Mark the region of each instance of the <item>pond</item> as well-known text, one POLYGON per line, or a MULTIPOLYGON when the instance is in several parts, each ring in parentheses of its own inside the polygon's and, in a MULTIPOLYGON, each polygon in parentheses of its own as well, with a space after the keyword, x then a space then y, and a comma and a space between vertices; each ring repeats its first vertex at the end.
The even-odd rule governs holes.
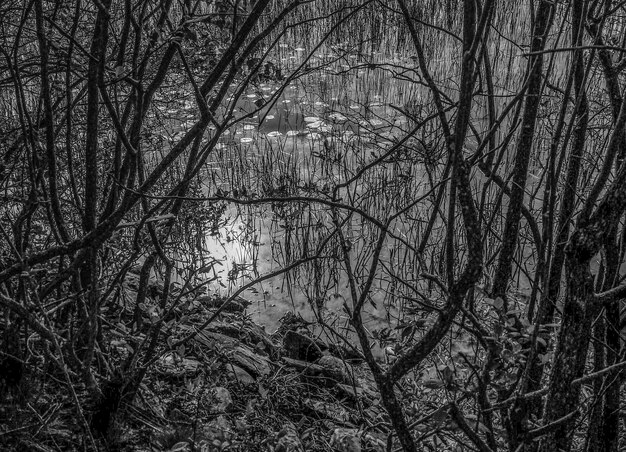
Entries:
MULTIPOLYGON (((447 179, 445 145, 430 92, 420 76, 415 57, 408 52, 351 52, 343 45, 325 45, 313 50, 280 43, 266 63, 249 66, 238 80, 232 84, 218 116, 230 119, 230 126, 219 132, 211 125, 207 141, 220 133, 206 164, 202 193, 208 196, 216 195, 249 200, 256 196, 274 199, 262 206, 229 204, 220 228, 205 237, 206 262, 221 261, 206 292, 226 297, 255 278, 279 269, 310 252, 313 246, 331 236, 337 229, 335 213, 339 213, 342 234, 351 247, 350 260, 357 289, 366 282, 380 229, 375 223, 391 219, 374 280, 364 307, 364 321, 371 330, 402 326, 407 313, 427 318, 442 300, 435 279, 424 275, 445 275, 445 213, 447 196, 435 212, 437 192, 447 179), (334 209, 323 203, 280 202, 287 195, 322 199, 350 206, 356 210, 334 209)), ((346 327, 347 315, 343 305, 352 306, 350 282, 339 257, 342 244, 336 236, 326 248, 330 256, 251 287, 241 295, 251 303, 247 311, 255 321, 273 332, 286 312, 294 311, 311 320, 321 305, 324 319, 337 328, 346 327)), ((168 109, 166 147, 195 123, 193 99, 173 99, 178 108, 168 109)), ((478 138, 488 131, 484 101, 476 96, 472 131, 465 142, 468 156, 476 151, 478 138)), ((442 88, 454 99, 456 87, 447 85, 458 65, 444 51, 439 58, 429 60, 442 88)), ((516 270, 517 286, 527 295, 532 283, 520 268, 531 274, 535 265, 532 245, 522 243, 523 255, 519 256, 520 267, 516 270)), ((531 176, 529 183, 535 205, 541 205, 540 183, 531 176)), ((487 178, 475 169, 472 176, 477 187, 485 186, 487 178)), ((462 246, 454 250, 458 262, 462 262, 467 252, 462 246)), ((506 102, 505 94, 497 102, 506 102)))
MULTIPOLYGON (((405 70, 415 64, 411 59, 402 60, 397 56, 374 55, 378 64, 363 64, 355 54, 338 60, 331 49, 313 56, 307 64, 320 64, 321 70, 288 82, 267 80, 252 85, 236 98, 238 85, 233 84, 230 99, 232 112, 242 118, 221 136, 207 164, 208 174, 205 191, 211 193, 218 189, 235 197, 255 193, 260 196, 281 197, 298 187, 299 193, 329 199, 335 186, 351 180, 363 168, 375 161, 405 136, 414 125, 414 118, 407 118, 406 107, 417 105, 418 92, 410 77, 392 80, 385 65, 404 64, 405 70)), ((257 276, 271 272, 301 256, 310 242, 318 241, 333 229, 332 210, 320 205, 282 204, 278 202, 264 208, 231 206, 226 213, 228 220, 217 234, 206 237, 206 247, 212 257, 224 262, 217 280, 209 287, 209 292, 227 295, 257 276)), ((348 278, 338 268, 339 264, 325 261, 321 268, 312 266, 267 280, 246 291, 243 297, 252 302, 247 311, 255 321, 273 331, 284 313, 295 311, 307 319, 312 319, 311 303, 323 304, 327 320, 335 326, 344 325, 347 317, 343 305, 351 306, 348 278)), ((375 171, 350 182, 336 192, 337 197, 381 220, 428 192, 431 184, 424 170, 424 161, 428 156, 421 143, 413 139, 411 147, 422 151, 422 157, 408 156, 391 158, 380 163, 375 171), (385 191, 394 197, 382 206, 379 199, 385 191)), ((403 303, 390 295, 397 283, 382 271, 373 287, 365 311, 365 323, 376 328, 399 322, 403 303)), ((354 214, 342 228, 354 247, 352 265, 361 273, 372 252, 372 242, 379 230, 354 214)), ((404 223, 401 217, 389 227, 391 231, 410 240, 419 237, 419 230, 404 223)), ((302 48, 288 49, 282 46, 283 64, 301 65, 306 51, 302 48)), ((397 241, 391 240, 382 254, 384 260, 391 262, 401 254, 397 241)), ((424 222, 428 215, 422 211, 424 222)))

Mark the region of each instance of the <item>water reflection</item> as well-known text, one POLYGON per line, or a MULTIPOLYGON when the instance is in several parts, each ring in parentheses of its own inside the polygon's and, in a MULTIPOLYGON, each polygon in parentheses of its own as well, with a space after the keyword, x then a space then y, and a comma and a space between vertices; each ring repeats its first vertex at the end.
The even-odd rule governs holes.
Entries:
MULTIPOLYGON (((208 164, 207 193, 222 192, 234 196, 279 197, 295 193, 327 199, 338 184, 349 181, 364 167, 381 156, 414 125, 397 105, 406 106, 415 94, 415 84, 408 76, 389 83, 385 70, 374 65, 360 65, 353 58, 354 71, 342 59, 313 74, 292 81, 286 86, 271 81, 254 85, 237 97, 235 84, 230 99, 232 112, 242 118, 221 137, 208 164)), ((227 214, 230 219, 217 235, 206 237, 206 247, 215 258, 226 264, 209 289, 226 296, 256 277, 276 270, 311 251, 306 249, 322 240, 335 229, 331 209, 317 205, 282 205, 278 202, 260 209, 232 207, 227 214)), ((313 308, 322 310, 324 319, 339 329, 347 324, 345 305, 352 307, 351 294, 337 239, 324 252, 337 255, 258 284, 243 295, 252 303, 247 310, 254 320, 272 331, 285 313, 295 311, 310 321, 314 316, 313 308)), ((431 184, 423 169, 424 158, 408 154, 425 153, 415 140, 390 160, 381 163, 375 172, 365 174, 334 193, 338 200, 359 208, 373 217, 383 219, 424 195, 431 184)), ((380 258, 391 265, 378 271, 364 310, 364 321, 369 328, 398 324, 408 299, 396 280, 418 281, 419 260, 396 239, 390 238, 380 258)), ((372 256, 372 246, 380 229, 356 214, 347 217, 342 210, 344 238, 352 244, 350 263, 360 284, 365 276, 372 256)), ((415 222, 425 221, 429 213, 415 207, 406 211, 411 217, 400 217, 389 227, 394 235, 415 243, 421 233, 415 222)), ((291 57, 294 65, 300 63, 304 53, 295 48, 291 57)))
MULTIPOLYGON (((206 238, 205 247, 213 257, 224 261, 225 267, 218 272, 219 278, 209 286, 209 292, 228 295, 257 277, 283 268, 280 257, 284 251, 285 243, 290 242, 286 235, 290 233, 268 214, 250 211, 243 213, 241 209, 233 208, 227 213, 232 219, 222 230, 219 236, 210 236, 206 238)), ((312 285, 321 281, 312 280, 311 276, 296 270, 262 282, 247 290, 241 297, 251 302, 246 311, 254 321, 273 332, 278 326, 279 320, 288 312, 297 312, 306 320, 316 320, 312 304, 318 309, 322 306, 323 319, 334 327, 342 329, 347 326, 348 317, 343 305, 352 306, 350 291, 346 275, 336 274, 332 290, 327 293, 318 293, 312 285)), ((398 306, 392 306, 386 303, 387 295, 384 287, 379 284, 371 290, 371 298, 364 312, 364 321, 367 326, 380 327, 398 316, 398 306)), ((321 270, 330 272, 335 271, 325 262, 321 270)))

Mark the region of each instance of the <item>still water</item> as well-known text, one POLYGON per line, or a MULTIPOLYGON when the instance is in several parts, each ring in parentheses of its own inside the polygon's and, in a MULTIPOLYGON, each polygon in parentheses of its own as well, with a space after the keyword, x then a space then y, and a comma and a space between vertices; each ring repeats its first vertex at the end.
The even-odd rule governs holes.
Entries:
MULTIPOLYGON (((379 67, 359 66, 357 58, 327 63, 328 55, 320 54, 312 59, 325 67, 311 75, 287 82, 267 80, 253 85, 238 97, 236 84, 230 99, 233 113, 243 118, 223 134, 207 164, 209 175, 206 190, 209 194, 217 189, 225 193, 260 193, 266 196, 282 196, 286 187, 311 188, 311 195, 322 196, 330 193, 335 186, 349 180, 360 170, 393 146, 413 126, 402 110, 418 94, 410 80, 384 81, 390 74, 379 67)), ((206 237, 205 245, 212 257, 225 263, 218 270, 219 278, 209 288, 209 292, 228 295, 255 277, 280 269, 285 262, 300 257, 312 230, 330 231, 333 226, 330 210, 321 206, 283 206, 276 202, 261 209, 231 206, 225 215, 228 220, 217 233, 206 237)), ((247 311, 255 321, 272 331, 286 312, 299 312, 306 319, 313 319, 311 304, 322 305, 326 320, 340 328, 347 318, 343 305, 352 306, 348 278, 333 264, 326 260, 313 276, 310 265, 302 271, 278 276, 260 283, 241 295, 251 303, 247 311)), ((381 166, 375 177, 366 175, 337 192, 340 197, 351 202, 373 216, 382 219, 394 209, 392 201, 387 207, 374 203, 372 199, 391 187, 408 199, 421 196, 428 186, 420 161, 389 162, 381 166)), ((381 274, 373 286, 364 311, 366 325, 375 328, 397 322, 402 302, 390 297, 392 281, 381 274)), ((344 227, 356 253, 352 265, 362 270, 372 251, 372 240, 378 231, 355 214, 344 227)), ((305 53, 304 49, 294 49, 285 58, 295 65, 305 53)), ((390 243, 380 257, 391 260, 398 243, 390 243)), ((392 230, 407 235, 403 221, 392 224, 392 230)))

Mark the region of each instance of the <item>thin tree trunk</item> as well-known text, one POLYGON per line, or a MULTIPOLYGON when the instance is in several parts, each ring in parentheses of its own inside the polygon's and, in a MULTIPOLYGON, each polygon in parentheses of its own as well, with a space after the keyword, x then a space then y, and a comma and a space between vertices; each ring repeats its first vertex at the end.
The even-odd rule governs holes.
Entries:
POLYGON ((46 155, 48 174, 48 187, 47 194, 49 198, 50 205, 54 220, 52 223, 62 242, 68 242, 70 239, 61 210, 57 185, 57 169, 54 136, 53 108, 52 106, 48 64, 49 56, 49 51, 47 38, 43 20, 43 11, 42 0, 37 0, 35 4, 36 26, 40 52, 41 95, 43 99, 44 113, 44 119, 46 143, 46 155))
POLYGON ((519 231, 519 224, 521 217, 521 206, 524 201, 524 197, 529 163, 532 150, 537 116, 543 85, 543 51, 546 45, 548 33, 553 23, 555 3, 549 0, 541 0, 534 15, 535 19, 532 35, 531 51, 533 55, 529 58, 527 73, 528 84, 520 135, 515 150, 515 163, 513 171, 513 181, 508 209, 503 234, 503 241, 492 288, 492 296, 502 298, 505 302, 504 312, 507 312, 506 293, 512 271, 512 264, 519 231))
MULTIPOLYGON (((557 224, 556 237, 547 284, 547 291, 541 299, 537 314, 537 324, 552 323, 561 286, 563 268, 565 261, 565 250, 569 239, 570 227, 574 213, 581 166, 585 153, 585 144, 588 125, 588 105, 585 86, 586 82, 585 65, 582 51, 575 51, 573 61, 573 84, 575 96, 575 104, 573 137, 566 178, 557 224)), ((572 35, 572 43, 574 47, 582 46, 583 24, 586 11, 582 1, 576 0, 572 9, 573 20, 572 35)), ((544 366, 534 358, 529 374, 528 391, 531 392, 538 389, 541 383, 544 366)), ((540 417, 540 406, 536 403, 533 407, 534 414, 540 417)), ((545 348, 537 343, 538 353, 545 353, 545 348)), ((544 337, 546 343, 550 338, 544 337)))
MULTIPOLYGON (((531 51, 533 54, 529 59, 526 78, 528 82, 520 135, 515 148, 515 162, 513 170, 513 180, 503 234, 502 247, 496 268, 492 290, 492 298, 500 297, 503 301, 503 312, 508 312, 508 303, 506 294, 512 271, 512 266, 518 235, 530 159, 534 139, 536 123, 543 87, 543 51, 546 47, 548 33, 552 26, 555 8, 554 2, 547 0, 540 0, 534 15, 535 21, 532 33, 531 51)), ((510 412, 517 413, 505 423, 509 439, 509 445, 512 450, 517 449, 525 430, 524 420, 527 416, 525 403, 524 406, 515 405, 510 412)))
MULTIPOLYGON (((112 0, 104 0, 96 5, 98 9, 90 51, 92 57, 89 61, 87 80, 87 103, 86 124, 84 202, 83 228, 86 234, 95 230, 98 205, 98 155, 99 103, 98 85, 104 77, 106 52, 108 39, 109 13, 108 9, 112 0)), ((88 289, 87 296, 85 302, 86 309, 79 309, 79 313, 85 311, 86 318, 81 318, 78 333, 78 355, 82 362, 85 382, 95 391, 89 369, 94 356, 96 338, 99 332, 98 282, 97 271, 98 260, 97 255, 99 249, 95 246, 89 246, 87 255, 80 268, 80 280, 83 289, 88 289)))
MULTIPOLYGON (((611 372, 605 378, 603 388, 606 388, 603 405, 604 411, 601 416, 603 430, 599 436, 602 440, 602 448, 596 449, 605 452, 617 452, 619 443, 620 404, 621 400, 620 382, 622 372, 611 372)), ((605 365, 609 366, 618 363, 621 345, 620 322, 620 300, 616 300, 605 306, 605 339, 601 344, 606 347, 605 360, 605 365)), ((619 254, 617 244, 617 222, 611 227, 611 232, 607 238, 605 247, 606 263, 606 274, 602 291, 608 290, 614 287, 619 277, 619 254)))
MULTIPOLYGON (((602 439, 602 448, 596 449, 606 452, 618 452, 618 447, 621 397, 620 393, 621 371, 607 377, 605 381, 609 383, 604 393, 603 431, 598 433, 602 439)), ((603 70, 608 95, 612 108, 614 120, 618 120, 622 99, 617 72, 614 67, 609 51, 601 47, 605 45, 600 26, 595 21, 589 21, 588 29, 590 34, 595 38, 595 42, 600 48, 598 52, 598 58, 603 70)), ((617 362, 621 348, 620 317, 619 301, 610 302, 605 308, 606 328, 606 366, 617 362)), ((619 258, 617 249, 616 230, 606 247, 608 285, 603 286, 604 290, 609 289, 613 283, 616 275, 619 258)), ((622 131, 618 152, 617 165, 618 170, 623 163, 623 156, 626 151, 626 136, 622 131)), ((613 2, 606 1, 604 11, 607 12, 612 8, 613 2)))

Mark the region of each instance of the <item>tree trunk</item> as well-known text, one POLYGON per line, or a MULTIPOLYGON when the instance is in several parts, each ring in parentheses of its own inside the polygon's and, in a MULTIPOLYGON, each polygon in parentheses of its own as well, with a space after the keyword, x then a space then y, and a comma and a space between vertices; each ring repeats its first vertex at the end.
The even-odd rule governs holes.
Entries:
POLYGON ((553 23, 555 5, 553 1, 541 0, 534 15, 536 21, 533 29, 531 49, 533 53, 528 62, 527 75, 528 85, 520 135, 515 150, 515 165, 513 171, 513 181, 508 209, 504 226, 502 248, 500 253, 492 290, 492 297, 501 297, 505 302, 504 312, 508 310, 506 306, 506 292, 512 272, 512 265, 519 229, 519 224, 521 216, 521 206, 524 201, 524 196, 530 158, 533 144, 536 121, 543 87, 543 51, 545 47, 548 33, 553 23))

